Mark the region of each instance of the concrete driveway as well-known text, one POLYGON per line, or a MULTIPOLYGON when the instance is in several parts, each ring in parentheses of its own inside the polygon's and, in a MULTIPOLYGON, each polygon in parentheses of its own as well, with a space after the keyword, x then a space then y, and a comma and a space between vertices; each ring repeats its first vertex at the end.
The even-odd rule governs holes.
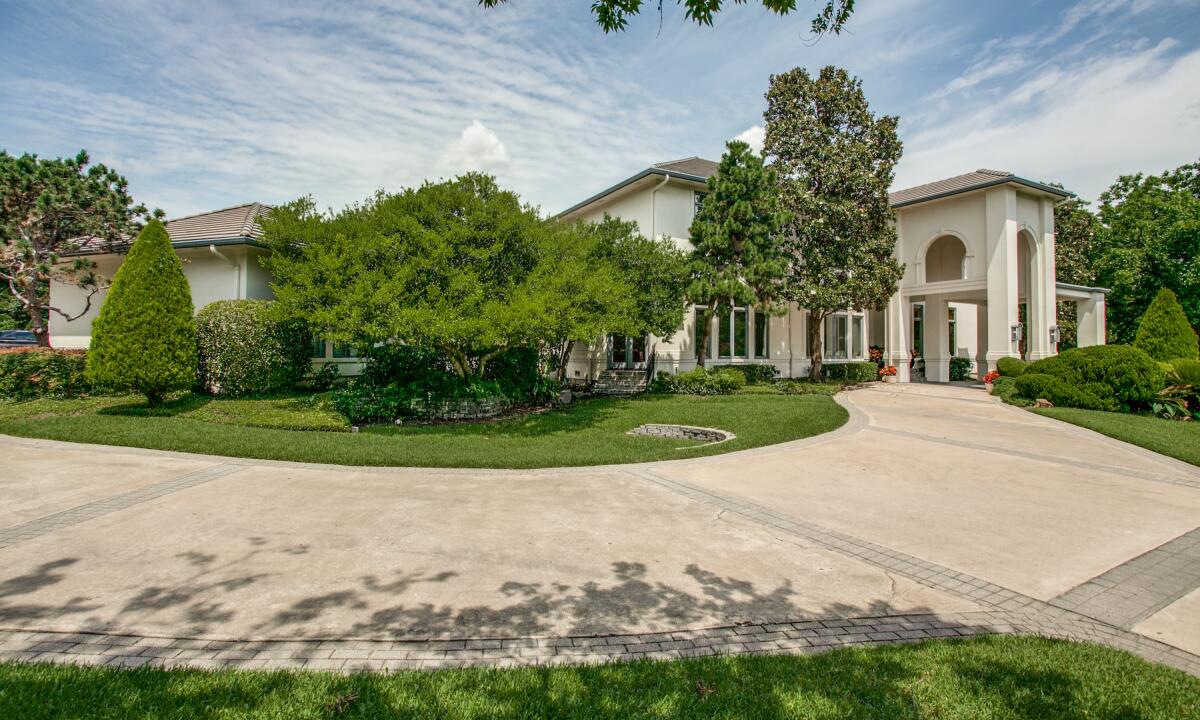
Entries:
POLYGON ((352 668, 581 659, 584 647, 602 658, 755 650, 803 651, 827 645, 1022 630, 1104 641, 1198 673, 1200 667, 1200 473, 1195 468, 997 403, 978 389, 927 385, 887 385, 843 394, 853 420, 839 431, 804 441, 693 461, 537 471, 460 471, 350 468, 221 458, 0 437, 0 658, 107 662, 352 668))

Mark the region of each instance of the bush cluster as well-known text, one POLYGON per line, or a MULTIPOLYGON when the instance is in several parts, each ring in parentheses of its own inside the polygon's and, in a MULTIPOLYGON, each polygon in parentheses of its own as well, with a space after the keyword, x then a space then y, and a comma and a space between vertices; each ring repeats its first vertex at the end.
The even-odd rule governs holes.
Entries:
POLYGON ((736 392, 747 384, 745 375, 727 366, 709 369, 699 368, 675 374, 660 372, 649 388, 653 392, 676 394, 711 395, 731 394, 736 392))
POLYGON ((748 384, 753 384, 770 383, 777 379, 779 372, 778 368, 772 364, 762 363, 753 363, 751 364, 732 365, 724 366, 725 368, 742 374, 748 384))
POLYGON ((1148 407, 1164 387, 1166 376, 1161 366, 1142 350, 1129 346, 1105 345, 1070 349, 1060 354, 1031 363, 1017 380, 1017 391, 1020 396, 1032 400, 1043 397, 1057 405, 1115 411, 1133 411, 1148 407), (1050 376, 1058 382, 1031 376, 1050 376))
POLYGON ((954 356, 950 358, 949 369, 949 379, 952 381, 963 381, 967 380, 973 367, 973 362, 970 358, 958 356, 954 356))
POLYGON ((1139 323, 1133 346, 1144 351, 1156 360, 1170 362, 1176 359, 1200 360, 1200 348, 1196 332, 1192 327, 1174 292, 1167 288, 1162 288, 1148 307, 1139 323))
POLYGON ((263 300, 224 300, 206 305, 196 316, 196 334, 199 360, 198 383, 204 391, 221 396, 238 396, 279 392, 291 389, 311 371, 310 347, 311 337, 302 322, 276 320, 271 313, 272 302, 263 300))
POLYGON ((1017 377, 1024 373, 1029 364, 1025 361, 1018 358, 1010 357, 1002 357, 997 360, 996 368, 1003 377, 1017 377))
POLYGON ((828 364, 822 366, 822 375, 826 380, 837 381, 847 384, 858 384, 878 380, 878 368, 875 363, 866 361, 828 364))
POLYGON ((1006 403, 1018 406, 1026 406, 1032 403, 1031 401, 1019 395, 1017 390, 1016 383, 1017 378, 1009 376, 1000 376, 993 381, 991 394, 1000 398, 1006 403))
POLYGON ((1027 372, 1015 379, 1015 388, 1018 395, 1029 400, 1045 399, 1057 406, 1109 411, 1115 411, 1119 409, 1117 402, 1108 391, 1108 387, 1102 383, 1091 383, 1084 385, 1076 385, 1057 376, 1041 373, 1027 372))
POLYGON ((83 350, 57 350, 46 348, 13 348, 0 350, 0 398, 20 400, 43 398, 60 398, 75 397, 89 392, 92 388, 85 377, 86 355, 83 350))

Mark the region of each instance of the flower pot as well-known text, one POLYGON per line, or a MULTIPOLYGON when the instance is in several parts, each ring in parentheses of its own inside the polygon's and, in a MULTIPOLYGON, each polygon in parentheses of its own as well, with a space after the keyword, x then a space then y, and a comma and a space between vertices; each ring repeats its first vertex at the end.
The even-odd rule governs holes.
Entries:
POLYGON ((896 376, 892 375, 882 376, 882 381, 885 383, 896 383, 896 376))
POLYGON ((993 384, 989 382, 985 383, 985 389, 987 393, 991 394, 993 388, 993 384))

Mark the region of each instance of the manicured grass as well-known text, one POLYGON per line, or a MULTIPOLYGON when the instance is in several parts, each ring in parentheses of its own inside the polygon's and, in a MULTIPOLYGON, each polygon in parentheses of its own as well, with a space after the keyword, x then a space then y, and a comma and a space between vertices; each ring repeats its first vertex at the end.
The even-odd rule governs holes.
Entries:
POLYGON ((1200 422, 1175 421, 1149 416, 1068 408, 1044 408, 1033 411, 1040 414, 1090 429, 1113 438, 1196 465, 1200 465, 1200 422))
POLYGON ((374 426, 355 434, 223 425, 240 418, 243 425, 255 425, 245 419, 294 411, 305 418, 328 411, 303 407, 288 409, 296 400, 209 401, 186 398, 163 410, 148 412, 130 398, 97 398, 0 404, 0 434, 244 457, 356 465, 525 468, 621 463, 693 457, 772 444, 824 433, 844 424, 849 415, 827 395, 777 395, 689 396, 644 396, 630 399, 602 398, 580 401, 561 409, 492 422, 408 427, 374 426), (700 447, 696 442, 626 435, 627 431, 645 423, 670 423, 722 428, 738 435, 733 441, 700 447), (263 410, 255 408, 264 403, 275 405, 263 410))
POLYGON ((1036 638, 997 637, 860 649, 842 649, 815 656, 733 657, 596 666, 340 675, 259 671, 123 670, 44 665, 0 665, 0 717, 39 720, 66 718, 128 719, 219 718, 754 718, 869 719, 964 718, 974 719, 1133 718, 1140 720, 1186 720, 1200 717, 1200 680, 1112 649, 1036 638))

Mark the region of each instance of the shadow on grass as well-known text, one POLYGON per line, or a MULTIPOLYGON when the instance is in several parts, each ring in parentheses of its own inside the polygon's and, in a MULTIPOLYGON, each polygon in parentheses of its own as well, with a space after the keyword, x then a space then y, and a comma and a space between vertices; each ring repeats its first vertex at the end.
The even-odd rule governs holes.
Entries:
POLYGON ((174 417, 201 409, 213 401, 213 397, 209 396, 191 393, 166 400, 157 407, 151 407, 143 400, 136 400, 131 398, 130 402, 115 404, 99 409, 96 414, 135 417, 174 417))

